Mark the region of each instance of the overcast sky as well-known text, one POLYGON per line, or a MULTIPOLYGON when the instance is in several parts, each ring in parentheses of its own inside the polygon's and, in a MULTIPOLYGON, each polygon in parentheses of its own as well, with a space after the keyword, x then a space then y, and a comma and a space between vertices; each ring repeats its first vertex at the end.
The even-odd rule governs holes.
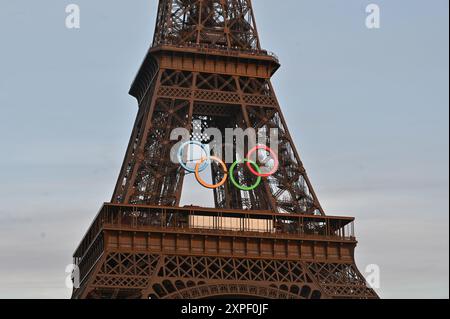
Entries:
MULTIPOLYGON (((357 261, 362 272, 369 263, 381 266, 381 296, 385 298, 449 298, 449 231, 448 50, 448 0, 286 0, 280 1, 254 0, 255 14, 263 47, 279 54, 282 65, 273 82, 296 144, 327 214, 355 216, 358 240, 357 261), (368 30, 365 25, 365 7, 372 2, 381 6, 381 30, 368 30)), ((68 298, 71 292, 64 285, 66 265, 70 263, 72 254, 103 202, 110 200, 137 111, 136 102, 126 93, 152 40, 157 0, 39 0, 0 0, 0 298, 68 298), (81 7, 81 30, 68 30, 65 26, 65 6, 74 2, 81 7)), ((200 188, 193 182, 182 198, 190 203, 200 188)))

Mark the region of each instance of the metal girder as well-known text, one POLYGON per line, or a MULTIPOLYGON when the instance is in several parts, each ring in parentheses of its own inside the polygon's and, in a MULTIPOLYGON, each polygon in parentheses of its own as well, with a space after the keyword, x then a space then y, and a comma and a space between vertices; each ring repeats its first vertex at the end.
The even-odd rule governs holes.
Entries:
MULTIPOLYGON (((79 268, 82 286, 74 290, 72 298, 148 298, 161 299, 227 297, 256 297, 272 299, 377 298, 375 291, 369 287, 357 268, 353 257, 356 244, 352 217, 326 217, 306 172, 289 131, 271 82, 271 77, 279 66, 278 58, 261 49, 250 0, 160 0, 153 44, 129 92, 138 99, 139 110, 111 203, 104 205, 74 255, 74 262, 79 268), (259 129, 266 133, 275 128, 278 132, 280 168, 256 190, 243 192, 226 183, 214 190, 215 208, 179 207, 185 175, 183 168, 171 162, 171 150, 176 142, 169 139, 174 128, 184 128, 191 131, 192 139, 206 144, 211 137, 203 132, 210 127, 218 128, 224 137, 226 128, 259 129), (200 132, 194 133, 194 124, 200 132)), ((217 164, 212 164, 212 181, 219 182, 224 174, 217 164)), ((253 177, 245 173, 238 173, 234 178, 251 181, 253 177)))

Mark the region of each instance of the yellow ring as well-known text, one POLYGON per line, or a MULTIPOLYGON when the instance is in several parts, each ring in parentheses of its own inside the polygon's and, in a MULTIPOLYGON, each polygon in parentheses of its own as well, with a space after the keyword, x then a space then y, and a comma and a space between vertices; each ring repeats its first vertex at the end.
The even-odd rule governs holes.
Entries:
POLYGON ((219 158, 217 157, 212 156, 208 158, 203 158, 196 164, 195 171, 195 176, 197 180, 200 184, 206 188, 211 189, 216 189, 222 186, 226 183, 228 176, 228 172, 226 164, 219 158), (218 162, 222 167, 225 173, 225 175, 223 179, 220 183, 214 185, 208 184, 202 180, 199 174, 200 167, 206 160, 210 159, 218 162))

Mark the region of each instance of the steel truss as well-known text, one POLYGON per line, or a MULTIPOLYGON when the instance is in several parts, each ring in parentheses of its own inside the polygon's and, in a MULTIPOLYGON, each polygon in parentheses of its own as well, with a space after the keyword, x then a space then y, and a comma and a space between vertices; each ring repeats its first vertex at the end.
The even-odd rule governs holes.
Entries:
MULTIPOLYGON (((270 79, 280 66, 277 57, 261 48, 250 0, 160 0, 153 44, 142 64, 129 93, 138 100, 139 109, 129 144, 111 202, 103 207, 73 256, 79 268, 81 287, 74 290, 72 298, 206 298, 222 296, 298 299, 341 298, 377 298, 376 293, 369 287, 355 265, 354 252, 357 243, 353 231, 353 219, 328 217, 321 206, 292 139, 270 79), (186 171, 170 160, 172 148, 179 141, 170 141, 172 129, 184 128, 192 132, 191 139, 207 144, 210 138, 204 131, 212 127, 219 129, 224 137, 226 128, 253 128, 266 133, 276 129, 279 136, 279 170, 255 190, 246 192, 238 190, 227 183, 214 190, 215 209, 179 207, 186 171), (240 221, 239 227, 227 228, 225 222, 231 218, 240 221), (208 220, 203 226, 197 220, 208 220)), ((224 173, 217 164, 211 164, 213 182, 221 181, 224 173)), ((234 178, 251 183, 253 177, 241 170, 234 178)))

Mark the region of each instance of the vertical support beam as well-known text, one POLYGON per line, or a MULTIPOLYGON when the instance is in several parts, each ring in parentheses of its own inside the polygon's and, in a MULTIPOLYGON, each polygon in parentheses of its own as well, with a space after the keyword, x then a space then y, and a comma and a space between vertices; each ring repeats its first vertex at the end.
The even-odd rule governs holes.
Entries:
MULTIPOLYGON (((234 78, 239 96, 240 97, 241 109, 245 123, 247 128, 251 128, 252 127, 250 119, 248 113, 247 109, 247 105, 245 101, 244 94, 240 84, 239 76, 235 76, 234 78)), ((278 209, 276 201, 271 191, 270 186, 267 181, 264 178, 263 183, 264 187, 267 198, 269 201, 270 209, 275 212, 278 212, 278 209)))
MULTIPOLYGON (((191 90, 190 94, 189 103, 188 119, 185 129, 191 132, 192 132, 192 126, 193 116, 195 104, 195 97, 196 85, 198 74, 197 72, 194 72, 192 77, 191 90)), ((180 183, 175 196, 176 196, 176 206, 179 206, 181 201, 182 193, 183 186, 186 173, 183 169, 180 178, 180 183)))
POLYGON ((152 97, 151 104, 149 111, 149 115, 147 116, 143 131, 141 140, 138 147, 136 151, 136 162, 132 170, 132 173, 130 177, 129 186, 127 192, 125 196, 124 203, 126 204, 130 203, 130 199, 133 193, 134 187, 134 183, 135 183, 138 170, 145 158, 144 151, 145 153, 145 147, 150 129, 152 124, 153 116, 158 95, 157 93, 159 89, 161 81, 162 74, 164 70, 160 69, 155 86, 155 91, 152 97))
MULTIPOLYGON (((283 114, 280 109, 279 115, 286 132, 287 136, 290 141, 291 146, 296 158, 298 162, 301 166, 303 171, 302 175, 308 187, 309 192, 310 192, 313 199, 315 208, 316 208, 324 217, 325 213, 319 201, 316 193, 315 192, 311 182, 305 170, 299 154, 295 145, 293 142, 293 139, 288 128, 286 121, 283 114)), ((273 98, 277 101, 277 105, 279 105, 278 99, 273 88, 272 83, 269 82, 269 84, 270 88, 273 93, 273 98)))

